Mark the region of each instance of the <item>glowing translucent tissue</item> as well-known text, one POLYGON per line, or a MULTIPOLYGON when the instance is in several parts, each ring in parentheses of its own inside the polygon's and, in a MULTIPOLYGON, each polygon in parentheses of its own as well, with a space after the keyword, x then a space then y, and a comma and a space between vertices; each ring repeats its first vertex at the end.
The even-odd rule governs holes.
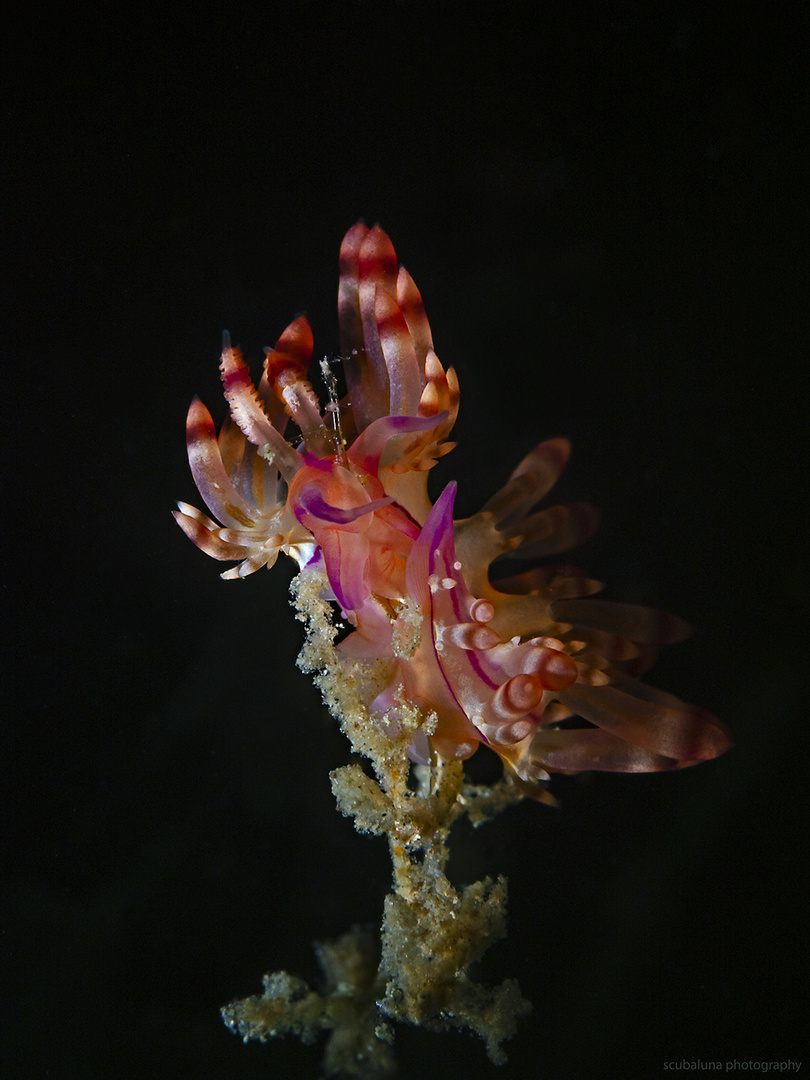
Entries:
POLYGON ((663 644, 684 639, 689 629, 680 619, 647 608, 593 599, 600 585, 569 564, 547 561, 590 537, 598 521, 594 509, 582 503, 537 508, 565 466, 570 444, 559 438, 540 443, 516 468, 504 487, 473 517, 453 521, 454 483, 432 505, 427 491, 428 470, 455 445, 447 441, 457 414, 460 393, 455 373, 438 362, 420 294, 381 228, 356 224, 345 236, 340 253, 339 320, 347 394, 339 400, 331 369, 322 365, 331 400, 323 410, 307 377, 314 341, 306 318, 297 318, 267 353, 258 388, 226 335, 220 366, 230 412, 217 437, 211 416, 199 400, 192 402, 187 421, 188 453, 194 481, 216 521, 183 502, 174 516, 187 535, 212 558, 239 562, 223 578, 245 577, 287 552, 301 568, 293 584, 294 604, 309 633, 298 665, 312 673, 356 752, 370 760, 375 780, 356 764, 331 774, 337 802, 361 831, 387 835, 394 866, 394 890, 386 902, 381 948, 361 929, 318 947, 326 987, 321 995, 282 972, 265 978, 265 993, 223 1009, 226 1021, 247 1039, 294 1032, 309 1042, 321 1030, 330 1032, 325 1063, 328 1073, 379 1077, 392 1071, 390 1018, 437 1028, 466 1025, 486 1039, 492 1061, 506 1060, 500 1045, 528 1009, 512 979, 492 989, 471 982, 466 970, 505 929, 505 882, 485 880, 457 891, 444 875, 449 827, 464 813, 476 824, 526 795, 551 802, 542 784, 556 771, 606 770, 632 772, 676 769, 715 757, 730 745, 718 719, 638 680, 663 644), (461 763, 483 744, 500 756, 505 777, 493 786, 466 784, 461 763), (497 577, 497 560, 527 560, 528 570, 497 577), (352 630, 336 644, 338 614, 352 630))

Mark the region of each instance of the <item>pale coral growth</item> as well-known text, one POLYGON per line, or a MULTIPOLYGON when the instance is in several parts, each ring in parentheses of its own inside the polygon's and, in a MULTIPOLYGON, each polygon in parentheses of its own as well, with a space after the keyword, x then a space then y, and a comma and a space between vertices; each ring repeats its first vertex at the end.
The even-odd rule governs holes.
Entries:
POLYGON ((335 941, 316 944, 316 953, 325 978, 324 994, 312 992, 303 980, 281 972, 264 977, 264 994, 242 1000, 222 1009, 223 1018, 228 1026, 242 1036, 245 1041, 294 1034, 305 1043, 313 1043, 321 1033, 329 1032, 324 1059, 324 1068, 327 1076, 386 1077, 396 1072, 390 1044, 392 1037, 390 1030, 376 1019, 375 1001, 384 987, 378 972, 378 947, 370 933, 356 927, 335 941))
POLYGON ((328 705, 357 751, 370 760, 376 780, 355 763, 332 772, 332 789, 341 812, 353 818, 358 831, 387 836, 394 872, 394 890, 385 900, 379 968, 370 966, 369 951, 355 932, 329 947, 343 958, 352 942, 364 961, 355 963, 350 974, 344 959, 337 979, 334 964, 323 996, 282 972, 265 978, 265 995, 235 1003, 223 1011, 227 1021, 247 1040, 292 1033, 309 1042, 322 1030, 331 1030, 325 1065, 328 1075, 383 1076, 390 1067, 387 1018, 438 1030, 467 1027, 486 1041, 489 1058, 496 1064, 507 1060, 500 1044, 514 1035, 519 1019, 530 1010, 514 979, 489 988, 470 979, 469 969, 506 931, 506 882, 487 879, 456 890, 446 875, 449 831, 456 820, 468 813, 475 825, 524 796, 511 780, 490 788, 466 784, 461 761, 443 762, 439 757, 431 766, 411 765, 407 752, 415 731, 431 721, 415 710, 398 712, 401 730, 391 733, 370 718, 363 700, 379 675, 374 661, 346 658, 333 643, 335 633, 330 607, 321 597, 323 580, 303 574, 292 583, 297 613, 307 626, 307 639, 298 664, 314 675, 328 705), (347 1065, 342 1052, 348 1047, 357 1050, 353 1066, 347 1065), (414 790, 408 782, 412 773, 417 782, 414 790))

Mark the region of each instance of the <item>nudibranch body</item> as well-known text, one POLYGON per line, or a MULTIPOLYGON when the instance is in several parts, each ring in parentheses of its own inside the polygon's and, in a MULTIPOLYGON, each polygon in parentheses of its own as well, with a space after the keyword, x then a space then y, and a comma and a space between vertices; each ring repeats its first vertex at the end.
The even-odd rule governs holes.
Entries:
POLYGON ((468 758, 483 743, 499 754, 508 770, 527 786, 555 771, 608 770, 634 772, 677 768, 715 757, 730 745, 718 719, 638 680, 662 645, 684 639, 689 629, 681 620, 646 608, 593 599, 601 585, 567 563, 546 562, 589 538, 598 523, 594 508, 578 503, 537 508, 564 468, 570 449, 564 438, 542 442, 521 463, 501 490, 472 518, 453 521, 454 484, 449 484, 432 506, 427 489, 428 470, 455 445, 447 441, 458 412, 459 392, 454 369, 444 369, 436 356, 421 296, 381 228, 356 224, 345 236, 340 253, 339 321, 347 394, 322 408, 307 377, 314 341, 306 318, 297 318, 267 353, 259 387, 226 336, 220 366, 230 413, 217 438, 209 411, 195 398, 187 419, 190 466, 200 494, 221 525, 186 503, 179 504, 178 523, 199 547, 214 558, 240 562, 224 578, 246 577, 284 552, 297 559, 301 574, 325 573, 330 595, 352 629, 339 646, 344 656, 373 662, 383 676, 369 682, 368 724, 396 724, 397 704, 407 700, 431 720, 413 737, 413 760, 468 758), (494 579, 490 568, 503 557, 529 560, 530 569, 507 578, 494 579), (289 419, 298 427, 292 442, 285 435, 289 419))

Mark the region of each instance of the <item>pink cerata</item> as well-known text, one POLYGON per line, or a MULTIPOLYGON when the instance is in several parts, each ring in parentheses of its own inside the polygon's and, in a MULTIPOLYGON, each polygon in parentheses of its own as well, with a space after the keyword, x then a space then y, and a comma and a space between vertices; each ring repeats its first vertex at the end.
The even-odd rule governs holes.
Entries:
POLYGON ((239 561, 223 578, 244 578, 285 552, 298 562, 301 575, 324 573, 329 596, 352 629, 338 646, 345 657, 374 658, 383 675, 368 703, 368 723, 396 726, 397 707, 404 701, 435 717, 428 730, 417 730, 409 747, 412 761, 467 759, 483 744, 495 751, 516 783, 527 788, 557 772, 596 770, 643 772, 676 769, 714 758, 731 744, 725 728, 713 715, 638 680, 663 644, 680 641, 690 632, 683 620, 643 607, 594 599, 601 586, 569 563, 549 562, 591 536, 598 521, 593 507, 579 503, 539 507, 567 463, 569 444, 563 437, 541 442, 521 461, 502 488, 471 518, 453 520, 455 484, 448 484, 433 505, 428 494, 428 471, 454 444, 448 441, 460 403, 457 377, 437 356, 420 294, 383 229, 358 223, 345 236, 340 250, 339 320, 346 395, 339 399, 331 369, 321 364, 331 400, 322 408, 307 377, 314 337, 305 317, 295 319, 266 354, 262 378, 256 388, 238 350, 225 338, 220 367, 230 413, 217 436, 209 411, 195 398, 187 418, 188 453, 194 480, 215 521, 183 502, 174 517, 193 542, 215 559, 239 561), (504 579, 491 570, 504 557, 527 560, 529 569, 504 579))

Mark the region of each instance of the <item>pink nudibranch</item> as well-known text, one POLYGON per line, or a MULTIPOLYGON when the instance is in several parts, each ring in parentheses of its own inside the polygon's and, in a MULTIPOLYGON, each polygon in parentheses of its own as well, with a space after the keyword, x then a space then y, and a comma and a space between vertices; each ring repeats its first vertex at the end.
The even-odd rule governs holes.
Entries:
MULTIPOLYGON (((684 767, 720 755, 731 743, 716 717, 638 681, 663 644, 684 639, 689 629, 680 619, 643 607, 591 599, 601 586, 568 563, 541 563, 590 537, 599 519, 592 507, 579 503, 536 508, 563 470, 571 448, 565 439, 543 441, 523 460, 505 485, 475 516, 453 521, 454 484, 449 484, 432 506, 427 489, 428 471, 454 444, 447 441, 458 413, 459 393, 455 372, 438 362, 420 294, 381 228, 356 224, 341 244, 338 307, 347 395, 322 409, 307 374, 314 345, 307 319, 297 318, 266 353, 263 375, 257 388, 240 354, 225 337, 220 368, 230 412, 217 437, 209 411, 195 398, 188 413, 187 438, 191 470, 203 500, 221 524, 183 502, 174 517, 197 546, 216 559, 240 562, 222 577, 243 577, 274 563, 280 550, 296 559, 302 573, 325 573, 331 597, 353 629, 339 646, 346 657, 369 658, 385 673, 386 689, 367 702, 368 723, 394 723, 397 704, 407 700, 433 719, 428 751, 449 759, 470 757, 482 742, 498 753, 508 770, 527 785, 555 771, 654 771, 684 767), (531 560, 531 568, 506 579, 492 580, 491 565, 503 557, 531 560), (298 428, 291 441, 285 433, 290 419, 298 428)), ((416 760, 426 755, 424 735, 413 744, 416 760)))

